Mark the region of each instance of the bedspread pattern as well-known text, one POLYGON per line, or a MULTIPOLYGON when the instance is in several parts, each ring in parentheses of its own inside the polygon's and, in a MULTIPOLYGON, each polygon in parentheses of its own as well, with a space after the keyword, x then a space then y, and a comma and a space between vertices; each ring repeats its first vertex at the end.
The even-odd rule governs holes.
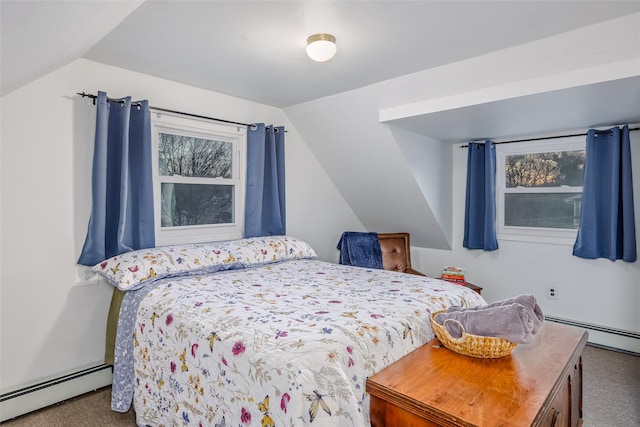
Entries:
POLYGON ((369 426, 369 400, 364 387, 368 377, 434 337, 429 322, 430 312, 454 305, 472 306, 485 304, 481 297, 467 288, 432 279, 380 270, 370 270, 317 261, 295 260, 249 269, 181 279, 159 284, 142 299, 135 324, 134 344, 134 402, 138 425, 283 426, 304 425, 369 426))

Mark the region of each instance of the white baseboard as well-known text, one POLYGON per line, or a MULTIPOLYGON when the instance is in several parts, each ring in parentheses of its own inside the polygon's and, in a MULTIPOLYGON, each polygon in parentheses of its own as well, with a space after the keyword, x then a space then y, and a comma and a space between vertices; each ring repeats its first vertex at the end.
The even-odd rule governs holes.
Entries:
POLYGON ((111 367, 106 365, 100 365, 20 389, 0 395, 0 423, 5 421, 36 410, 106 386, 112 383, 112 374, 111 367))
POLYGON ((545 320, 574 326, 586 329, 589 333, 588 342, 613 350, 618 350, 629 353, 640 355, 640 333, 581 322, 549 316, 545 316, 545 320))

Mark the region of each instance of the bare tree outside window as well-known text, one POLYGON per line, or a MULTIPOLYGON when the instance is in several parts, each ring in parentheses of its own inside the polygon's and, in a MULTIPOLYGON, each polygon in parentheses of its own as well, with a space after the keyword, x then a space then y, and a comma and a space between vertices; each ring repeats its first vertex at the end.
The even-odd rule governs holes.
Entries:
POLYGON ((506 157, 505 174, 507 188, 522 187, 543 187, 567 185, 572 186, 581 186, 584 168, 584 151, 565 151, 563 152, 554 152, 511 155, 506 157))
MULTIPOLYGON (((161 227, 167 227, 212 224, 226 224, 234 222, 234 185, 211 184, 206 181, 202 183, 174 183, 164 182, 161 186, 161 227)), ((160 133, 158 150, 159 156, 159 171, 161 176, 175 177, 204 178, 208 179, 217 178, 230 179, 233 172, 232 143, 175 134, 160 133)))
POLYGON ((162 195, 162 202, 161 225, 165 227, 213 224, 227 224, 233 222, 233 195, 234 189, 232 185, 181 184, 163 183, 161 187, 162 195))
POLYGON ((504 196, 504 225, 508 226, 571 229, 577 228, 582 193, 565 191, 571 187, 582 187, 585 150, 570 151, 550 152, 509 155, 505 157, 505 182, 506 190, 504 196))
POLYGON ((159 167, 160 175, 170 176, 175 175, 188 177, 225 178, 232 178, 232 142, 218 141, 173 134, 159 133, 159 167))

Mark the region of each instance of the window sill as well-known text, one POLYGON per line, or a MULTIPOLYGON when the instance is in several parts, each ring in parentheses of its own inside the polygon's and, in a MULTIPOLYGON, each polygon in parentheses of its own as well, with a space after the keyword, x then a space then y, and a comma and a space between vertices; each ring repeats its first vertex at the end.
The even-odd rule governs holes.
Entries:
POLYGON ((552 236, 530 235, 523 234, 505 233, 497 233, 497 240, 515 241, 531 243, 550 244, 569 246, 573 246, 576 240, 576 236, 571 237, 569 236, 552 236))

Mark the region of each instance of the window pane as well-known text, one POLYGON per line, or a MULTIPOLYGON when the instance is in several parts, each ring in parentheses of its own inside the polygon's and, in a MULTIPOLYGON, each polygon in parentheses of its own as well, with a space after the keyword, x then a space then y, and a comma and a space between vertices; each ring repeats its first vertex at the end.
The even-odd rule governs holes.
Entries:
POLYGON ((169 176, 178 175, 185 177, 232 178, 232 157, 233 143, 166 133, 159 133, 159 175, 169 176))
POLYGON ((164 182, 161 186, 161 201, 162 205, 161 220, 161 227, 167 227, 212 224, 228 224, 234 222, 234 185, 173 184, 164 182))
POLYGON ((524 187, 555 187, 564 185, 569 186, 582 186, 584 166, 584 150, 578 151, 567 151, 510 155, 505 157, 505 182, 507 188, 524 187))
POLYGON ((552 228, 577 229, 579 222, 582 193, 505 193, 505 226, 535 227, 552 228))

